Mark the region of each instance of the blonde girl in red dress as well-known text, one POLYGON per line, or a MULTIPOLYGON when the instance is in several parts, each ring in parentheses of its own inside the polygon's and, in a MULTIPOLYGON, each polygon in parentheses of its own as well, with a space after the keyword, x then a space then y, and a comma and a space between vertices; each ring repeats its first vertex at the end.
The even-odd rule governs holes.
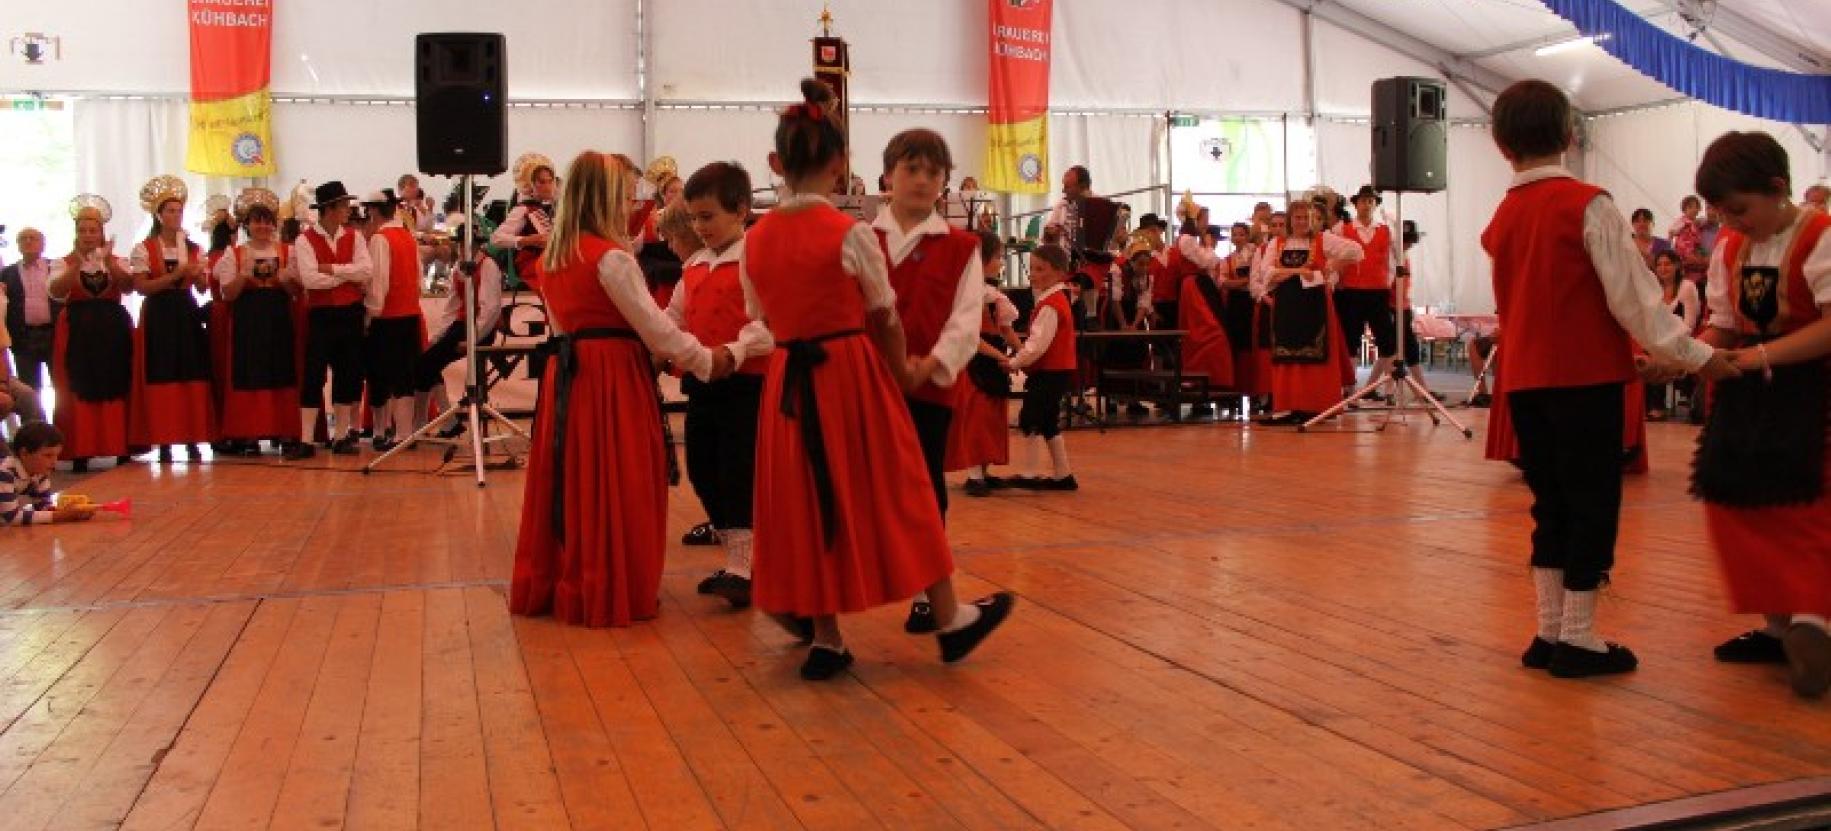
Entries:
POLYGON ((543 374, 511 585, 510 611, 522 615, 550 614, 567 623, 596 627, 621 626, 656 616, 665 545, 667 469, 651 353, 670 359, 680 370, 707 381, 731 371, 733 354, 725 348, 709 349, 684 332, 657 307, 628 248, 628 205, 635 181, 624 166, 608 155, 586 150, 571 163, 551 235, 540 261, 541 288, 553 336, 553 353, 543 374))
POLYGON ((803 102, 782 113, 769 164, 787 183, 788 195, 747 234, 740 275, 751 317, 768 325, 779 348, 772 354, 765 378, 756 465, 753 600, 814 645, 800 671, 807 680, 829 679, 851 664, 836 617, 904 600, 925 589, 935 615, 942 661, 964 659, 1008 614, 1015 598, 1002 592, 969 604, 959 603, 951 577, 954 566, 904 393, 933 373, 934 356, 908 357, 885 257, 873 231, 827 202, 845 170, 845 140, 834 113, 832 90, 812 79, 802 81, 803 102))

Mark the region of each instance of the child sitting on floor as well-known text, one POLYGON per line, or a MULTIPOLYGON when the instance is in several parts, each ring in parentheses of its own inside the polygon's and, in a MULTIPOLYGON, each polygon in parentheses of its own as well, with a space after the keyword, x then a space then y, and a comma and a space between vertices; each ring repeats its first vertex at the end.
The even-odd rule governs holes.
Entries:
POLYGON ((54 508, 50 473, 62 449, 63 437, 56 427, 47 422, 32 422, 21 426, 11 440, 12 455, 0 462, 0 525, 27 525, 54 522, 86 521, 94 515, 94 507, 54 508))

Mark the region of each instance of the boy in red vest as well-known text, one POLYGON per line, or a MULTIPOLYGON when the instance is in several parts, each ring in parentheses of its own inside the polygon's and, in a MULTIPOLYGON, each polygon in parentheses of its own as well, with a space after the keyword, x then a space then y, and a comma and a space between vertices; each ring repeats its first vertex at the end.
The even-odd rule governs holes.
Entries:
POLYGON ((283 451, 284 459, 295 461, 312 457, 315 432, 324 401, 324 384, 330 375, 336 434, 330 449, 337 455, 357 453, 354 429, 356 406, 361 397, 364 380, 363 348, 366 286, 372 271, 370 251, 357 230, 346 225, 355 199, 340 181, 329 181, 315 189, 318 224, 305 226, 294 245, 293 258, 306 293, 309 311, 304 372, 301 385, 301 440, 283 451))
POLYGON ((379 224, 368 240, 373 271, 364 300, 367 328, 365 351, 370 406, 374 411, 373 449, 386 453, 416 428, 414 366, 420 352, 424 321, 420 303, 420 276, 424 271, 416 237, 397 216, 399 202, 390 191, 373 193, 365 203, 379 224))
POLYGON ((1354 220, 1342 224, 1340 235, 1361 245, 1366 256, 1356 266, 1344 272, 1333 297, 1347 347, 1358 351, 1364 330, 1371 328, 1379 358, 1370 371, 1369 379, 1380 379, 1390 372, 1398 352, 1398 326, 1393 291, 1395 268, 1402 263, 1401 249, 1394 242, 1390 226, 1375 211, 1384 200, 1371 185, 1363 185, 1351 200, 1355 210, 1354 220))
MULTIPOLYGON (((895 135, 883 150, 884 177, 890 188, 890 203, 876 215, 873 227, 890 268, 889 282, 896 295, 896 310, 904 328, 908 362, 912 376, 926 381, 905 395, 939 509, 944 519, 948 505, 944 470, 947 440, 953 416, 953 386, 977 348, 984 282, 977 235, 951 226, 934 208, 953 170, 950 150, 938 132, 916 128, 895 135)), ((938 628, 926 594, 917 594, 905 627, 911 633, 933 632, 938 628)))
POLYGON ((1565 95, 1547 82, 1529 79, 1510 86, 1495 102, 1492 132, 1498 148, 1517 173, 1481 240, 1493 261, 1493 289, 1508 354, 1498 367, 1497 390, 1507 393, 1520 448, 1520 463, 1533 496, 1532 564, 1537 600, 1538 633, 1522 657, 1522 664, 1566 679, 1632 671, 1638 663, 1630 649, 1598 638, 1594 626, 1597 592, 1612 569, 1621 497, 1620 437, 1623 433, 1623 387, 1637 373, 1629 337, 1660 362, 1715 379, 1737 374, 1726 355, 1689 336, 1681 320, 1665 310, 1659 285, 1634 246, 1627 223, 1606 191, 1578 180, 1562 167, 1562 156, 1573 141, 1572 113, 1565 95))
POLYGON ((765 368, 775 344, 767 327, 749 316, 740 278, 746 220, 750 211, 751 181, 745 169, 731 162, 714 162, 693 173, 684 186, 684 208, 702 248, 688 256, 666 311, 676 324, 708 348, 729 350, 735 370, 729 375, 706 382, 684 375, 680 385, 688 400, 685 424, 686 472, 725 551, 725 566, 700 582, 699 592, 721 596, 735 608, 745 608, 751 603, 753 494, 758 421, 765 368))
MULTIPOLYGON (((1027 370, 1024 395, 1018 421, 1020 431, 1047 446, 1054 470, 1050 478, 1032 477, 1013 481, 1015 485, 1041 490, 1074 491, 1079 488, 1069 463, 1064 437, 1061 433, 1061 401, 1072 390, 1076 366, 1074 316, 1064 289, 1069 275, 1069 253, 1058 246, 1044 245, 1032 252, 1030 263, 1030 284, 1036 297, 1022 350, 1009 362, 1012 369, 1027 370)), ((1031 458, 1035 462, 1035 446, 1031 445, 1031 458)))

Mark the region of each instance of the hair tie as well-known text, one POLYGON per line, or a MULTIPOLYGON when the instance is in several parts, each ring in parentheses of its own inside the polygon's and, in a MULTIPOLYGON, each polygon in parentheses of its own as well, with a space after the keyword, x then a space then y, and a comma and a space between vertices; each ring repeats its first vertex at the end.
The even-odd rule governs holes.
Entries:
POLYGON ((790 107, 785 114, 791 117, 805 118, 816 121, 823 120, 824 114, 819 104, 811 102, 804 102, 790 107))

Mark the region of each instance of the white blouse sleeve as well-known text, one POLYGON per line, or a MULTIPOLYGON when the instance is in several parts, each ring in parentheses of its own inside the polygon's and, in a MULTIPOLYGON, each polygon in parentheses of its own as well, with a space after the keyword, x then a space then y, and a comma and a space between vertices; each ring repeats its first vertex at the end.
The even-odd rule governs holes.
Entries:
POLYGON ((1605 299, 1612 316, 1640 346, 1657 359, 1679 362, 1686 370, 1695 371, 1710 360, 1713 349, 1691 337, 1691 332, 1665 308, 1662 289, 1632 240, 1627 222, 1607 194, 1599 194, 1589 202, 1583 217, 1584 245, 1605 294, 1605 299))
POLYGON ((1249 290, 1255 300, 1263 299, 1269 290, 1272 264, 1279 255, 1279 246, 1269 241, 1260 250, 1252 265, 1249 281, 1249 290))
POLYGON ((894 308, 897 296, 888 283, 888 266, 875 232, 865 223, 857 223, 847 233, 843 241, 841 256, 843 269, 858 280, 868 310, 894 308))
POLYGON ((1213 250, 1202 246, 1198 238, 1191 235, 1183 234, 1178 237, 1176 243, 1178 251, 1185 257, 1204 269, 1213 268, 1219 261, 1213 250))
POLYGON ((1821 235, 1812 253, 1808 255, 1803 265, 1803 273, 1814 299, 1815 304, 1822 306, 1831 305, 1831 231, 1821 235))
POLYGON ((1695 332, 1702 313, 1701 304, 1695 282, 1680 276, 1676 297, 1683 310, 1683 319, 1687 332, 1695 332))
POLYGON ((1034 364, 1049 349, 1056 335, 1059 324, 1055 307, 1039 303, 1033 314, 1029 329, 1019 352, 1011 361, 1012 366, 1021 369, 1034 364))
POLYGON ((979 322, 982 316, 981 303, 984 287, 983 264, 975 251, 968 261, 958 279, 950 313, 931 352, 937 360, 931 378, 936 385, 945 387, 954 384, 960 371, 977 351, 979 322))
POLYGON ((490 242, 500 248, 514 249, 526 223, 527 207, 518 205, 512 208, 502 224, 497 227, 491 236, 490 242))
POLYGON ((617 308, 651 350, 673 362, 682 370, 704 380, 709 380, 712 366, 712 353, 694 338, 674 324, 656 304, 634 259, 627 251, 613 250, 605 254, 598 262, 597 275, 601 286, 617 308))
POLYGON ((134 246, 130 253, 128 271, 133 274, 150 274, 150 258, 145 241, 141 241, 134 246))
POLYGON ((364 304, 366 312, 371 319, 379 316, 384 306, 392 269, 391 246, 385 234, 377 233, 367 239, 371 264, 371 270, 365 293, 364 304))
POLYGON ((1726 247, 1719 244, 1712 253, 1708 262, 1706 281, 1707 326, 1717 329, 1734 330, 1736 326, 1734 311, 1731 306, 1728 287, 1729 280, 1728 267, 1724 260, 1726 247))
POLYGON ((1017 308, 1003 292, 995 289, 988 289, 992 294, 991 304, 993 305, 993 320, 996 325, 1002 327, 1014 325, 1019 316, 1017 308))
POLYGON ((1323 232, 1320 236, 1321 245, 1324 256, 1332 263, 1359 263, 1365 258, 1365 251, 1361 244, 1332 232, 1323 232))
POLYGON ((220 286, 226 287, 240 279, 238 253, 242 252, 242 248, 234 247, 226 251, 218 260, 213 270, 213 277, 220 286))

